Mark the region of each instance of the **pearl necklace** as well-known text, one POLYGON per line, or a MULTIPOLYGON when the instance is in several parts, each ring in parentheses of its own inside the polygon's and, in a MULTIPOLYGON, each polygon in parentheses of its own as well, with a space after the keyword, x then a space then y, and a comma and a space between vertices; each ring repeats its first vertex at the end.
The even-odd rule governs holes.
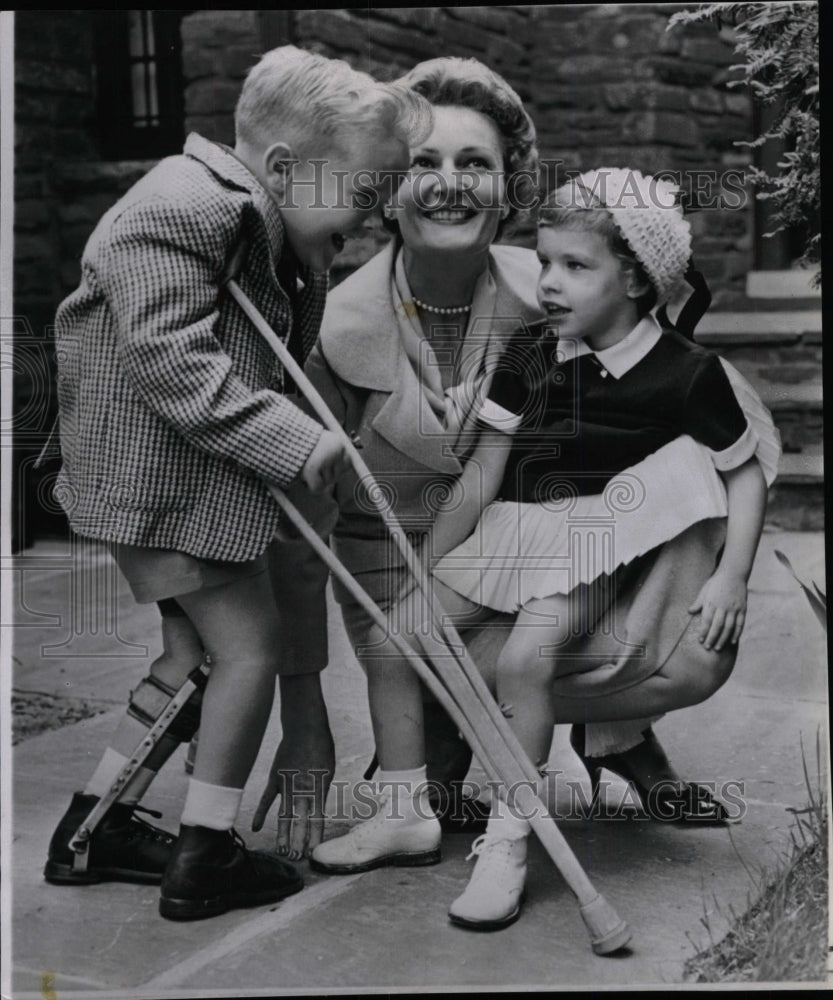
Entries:
POLYGON ((455 307, 439 307, 430 305, 413 296, 413 301, 416 306, 425 311, 440 314, 462 314, 471 310, 471 304, 455 307))

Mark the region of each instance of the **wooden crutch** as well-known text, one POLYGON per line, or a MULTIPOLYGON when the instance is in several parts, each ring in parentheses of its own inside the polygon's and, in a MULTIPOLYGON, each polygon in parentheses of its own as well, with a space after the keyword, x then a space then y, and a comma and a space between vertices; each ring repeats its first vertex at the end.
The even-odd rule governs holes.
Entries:
POLYGON ((596 891, 541 800, 532 789, 537 782, 531 783, 521 772, 499 733, 492 733, 493 722, 465 688, 464 679, 459 674, 457 661, 444 664, 442 679, 450 688, 445 687, 438 676, 400 636, 390 631, 388 619, 278 487, 270 487, 270 491, 299 532, 406 659, 429 690, 448 713, 483 765, 490 779, 527 793, 522 797, 516 794, 516 801, 579 902, 581 914, 590 935, 593 951, 603 956, 624 946, 631 938, 631 931, 603 896, 596 891), (459 704, 449 689, 453 689, 465 704, 459 704))
MULTIPOLYGON (((445 642, 427 636, 420 639, 438 659, 433 663, 443 683, 397 635, 390 638, 449 713, 483 763, 505 786, 517 788, 516 801, 580 903, 581 913, 590 934, 593 950, 598 954, 610 954, 630 941, 630 931, 606 900, 594 888, 535 791, 540 776, 516 739, 475 667, 465 653, 460 659, 448 643, 448 638, 466 651, 453 626, 445 626, 436 618, 445 642)), ((268 343, 327 428, 339 436, 359 478, 363 481, 433 613, 438 606, 425 570, 380 490, 376 489, 374 477, 351 441, 303 371, 232 276, 225 281, 231 295, 268 343)), ((308 525, 281 490, 273 486, 273 495, 303 536, 387 634, 388 620, 308 525)))

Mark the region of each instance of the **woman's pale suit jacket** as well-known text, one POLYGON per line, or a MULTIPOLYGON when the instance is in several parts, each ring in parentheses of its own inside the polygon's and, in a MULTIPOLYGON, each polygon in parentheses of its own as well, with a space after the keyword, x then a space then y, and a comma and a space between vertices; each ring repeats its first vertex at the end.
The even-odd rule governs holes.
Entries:
MULTIPOLYGON (((391 288, 391 276, 397 245, 395 240, 333 291, 328 298, 319 341, 307 361, 306 372, 346 430, 360 438, 363 457, 406 531, 417 534, 431 525, 446 485, 462 472, 461 460, 451 452, 452 437, 432 414, 401 343, 391 288)), ((615 602, 612 619, 581 647, 582 671, 592 662, 596 669, 559 681, 562 697, 587 698, 632 686, 661 668, 675 652, 703 659, 698 669, 714 671, 717 686, 730 672, 737 647, 719 654, 703 650, 689 626, 694 620, 686 610, 714 567, 724 532, 723 521, 706 521, 684 533, 639 565, 615 602)), ((334 500, 301 495, 309 517, 323 536, 330 535, 333 550, 377 603, 386 604, 398 582, 402 558, 389 541, 385 526, 351 469, 337 484, 334 500)), ((327 570, 303 541, 278 541, 280 576, 273 581, 287 639, 282 670, 287 673, 313 672, 327 665, 325 593, 327 570)), ((491 335, 505 344, 519 325, 540 319, 535 290, 540 267, 533 251, 515 247, 492 246, 489 265, 497 287, 491 335)), ((507 624, 483 629, 471 640, 476 659, 493 662, 508 633, 510 616, 496 616, 507 624)), ((337 584, 333 587, 338 600, 350 600, 337 584)))

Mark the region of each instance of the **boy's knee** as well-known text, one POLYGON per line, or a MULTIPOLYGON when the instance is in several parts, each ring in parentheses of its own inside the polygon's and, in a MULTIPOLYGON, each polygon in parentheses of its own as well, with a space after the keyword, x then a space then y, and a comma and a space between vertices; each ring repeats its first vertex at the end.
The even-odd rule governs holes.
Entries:
POLYGON ((149 674, 169 687, 178 688, 183 684, 191 671, 199 664, 201 657, 186 656, 166 650, 150 664, 149 674))
POLYGON ((202 645, 199 636, 191 622, 184 614, 176 615, 162 614, 161 629, 164 652, 150 669, 154 671, 155 664, 160 662, 160 669, 165 669, 164 664, 171 664, 194 661, 193 665, 201 660, 203 653, 202 645))
MULTIPOLYGON (((152 665, 150 673, 130 692, 127 714, 149 728, 158 720, 187 679, 193 668, 186 669, 181 673, 173 669, 165 675, 160 673, 160 662, 165 660, 164 654, 152 665)), ((180 742, 191 741, 199 726, 202 694, 205 683, 205 676, 195 675, 198 680, 197 686, 168 727, 167 734, 180 742)), ((162 662, 161 666, 179 667, 179 664, 166 664, 162 662)))

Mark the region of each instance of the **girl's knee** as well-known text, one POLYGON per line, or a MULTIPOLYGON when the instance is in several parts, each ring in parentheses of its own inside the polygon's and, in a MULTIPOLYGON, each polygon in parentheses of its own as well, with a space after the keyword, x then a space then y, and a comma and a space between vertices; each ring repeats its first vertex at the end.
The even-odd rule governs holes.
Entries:
POLYGON ((551 683, 557 675, 557 662, 555 657, 532 642, 514 642, 510 640, 499 655, 497 663, 497 673, 499 682, 510 681, 525 686, 545 686, 551 683))

